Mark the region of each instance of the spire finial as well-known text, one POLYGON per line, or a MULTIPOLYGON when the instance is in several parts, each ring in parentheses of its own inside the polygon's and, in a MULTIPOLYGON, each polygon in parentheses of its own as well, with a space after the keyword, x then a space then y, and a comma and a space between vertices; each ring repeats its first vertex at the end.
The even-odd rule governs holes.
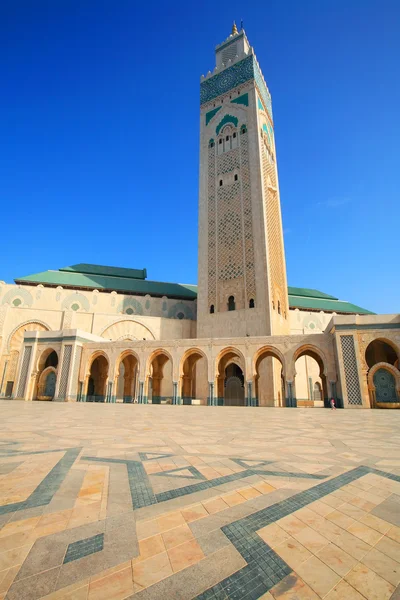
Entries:
POLYGON ((236 25, 235 21, 233 22, 232 31, 232 35, 234 35, 238 34, 237 26, 236 25))

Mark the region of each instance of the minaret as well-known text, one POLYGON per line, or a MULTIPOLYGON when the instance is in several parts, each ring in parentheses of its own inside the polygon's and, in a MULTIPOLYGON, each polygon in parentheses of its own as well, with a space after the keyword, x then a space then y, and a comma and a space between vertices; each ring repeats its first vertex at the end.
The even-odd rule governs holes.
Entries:
POLYGON ((234 22, 231 35, 221 44, 216 47, 216 68, 201 78, 199 234, 198 310, 197 337, 235 337, 289 334, 289 312, 284 248, 271 101, 271 97, 253 50, 250 46, 244 30, 238 31, 234 22))

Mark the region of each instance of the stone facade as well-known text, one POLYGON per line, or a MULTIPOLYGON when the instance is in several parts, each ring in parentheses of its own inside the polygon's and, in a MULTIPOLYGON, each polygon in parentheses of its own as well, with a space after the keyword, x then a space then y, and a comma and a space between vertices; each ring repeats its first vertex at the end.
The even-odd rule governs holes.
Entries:
POLYGON ((328 406, 332 397, 343 408, 400 408, 400 316, 377 315, 318 291, 287 287, 271 97, 254 53, 243 30, 233 34, 216 48, 216 68, 201 79, 198 301, 194 286, 146 281, 147 271, 82 264, 25 277, 13 285, 0 282, 0 396, 29 400, 85 401, 260 406, 328 406))

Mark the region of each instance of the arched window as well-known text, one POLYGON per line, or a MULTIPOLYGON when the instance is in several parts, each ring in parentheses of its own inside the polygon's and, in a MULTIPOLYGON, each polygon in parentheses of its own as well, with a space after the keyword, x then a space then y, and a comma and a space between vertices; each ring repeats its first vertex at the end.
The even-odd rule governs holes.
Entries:
POLYGON ((240 131, 241 134, 245 134, 247 132, 247 128, 246 125, 242 125, 240 131))
POLYGON ((323 400, 322 395, 322 390, 321 385, 319 382, 315 382, 314 385, 314 400, 319 401, 323 400))
POLYGON ((232 311, 235 310, 235 301, 234 296, 230 296, 228 299, 228 311, 232 311))
POLYGON ((214 314, 214 306, 213 303, 210 307, 210 314, 214 314))
POLYGON ((221 187, 223 184, 223 180, 221 180, 223 179, 219 180, 219 186, 221 187))
POLYGON ((222 144, 222 138, 219 139, 219 144, 222 144))
POLYGON ((235 174, 234 177, 234 181, 238 181, 238 174, 235 174))
POLYGON ((255 306, 255 304, 254 299, 250 299, 249 304, 249 308, 254 308, 255 306))
POLYGON ((209 147, 212 148, 214 147, 214 141, 212 138, 209 143, 209 147))
POLYGON ((281 314, 281 305, 279 299, 278 302, 278 314, 281 314))

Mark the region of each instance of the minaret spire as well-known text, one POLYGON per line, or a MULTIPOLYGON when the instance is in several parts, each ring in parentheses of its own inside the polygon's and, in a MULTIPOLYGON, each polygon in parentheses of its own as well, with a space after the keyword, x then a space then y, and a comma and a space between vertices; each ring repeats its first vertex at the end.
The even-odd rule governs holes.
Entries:
POLYGON ((237 26, 236 25, 235 20, 233 23, 232 29, 232 33, 230 34, 234 35, 238 34, 237 26))

